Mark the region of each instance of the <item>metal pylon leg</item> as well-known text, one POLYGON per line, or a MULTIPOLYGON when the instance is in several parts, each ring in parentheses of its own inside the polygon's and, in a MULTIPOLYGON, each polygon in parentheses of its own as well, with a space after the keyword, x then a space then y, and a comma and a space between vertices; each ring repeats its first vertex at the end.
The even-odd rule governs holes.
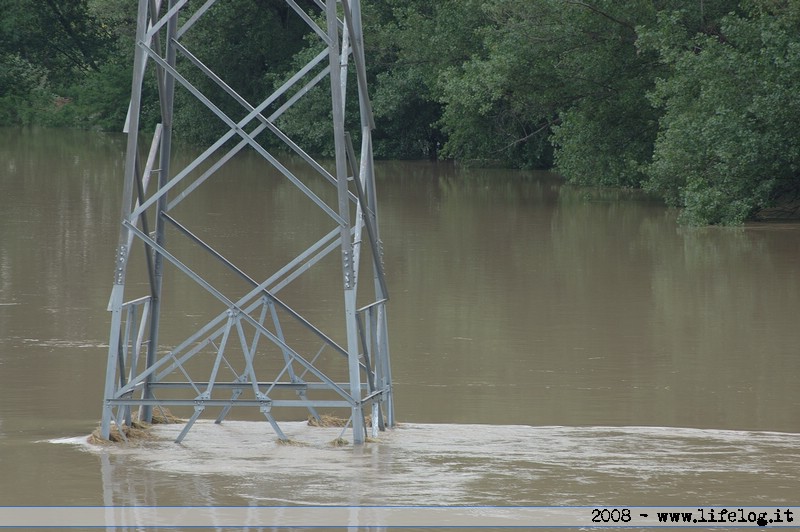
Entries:
MULTIPOLYGON (((296 407, 317 417, 319 410, 344 409, 343 417, 351 419, 353 443, 362 444, 366 439, 365 413, 371 414, 373 431, 394 425, 394 419, 386 312, 388 296, 383 268, 371 137, 374 124, 367 88, 360 0, 315 0, 326 25, 322 28, 292 0, 285 2, 319 39, 320 52, 261 102, 249 102, 191 51, 184 38, 197 25, 217 23, 213 0, 202 3, 179 0, 139 0, 131 102, 126 128, 128 136, 120 230, 109 309, 111 320, 101 435, 108 439, 112 423, 130 419, 130 408, 139 406, 140 418, 149 420, 153 408, 182 408, 193 413, 177 439, 181 442, 207 408, 219 408, 218 423, 235 407, 257 407, 279 439, 287 439, 274 415, 275 409, 296 407), (224 253, 198 229, 190 228, 180 215, 201 188, 242 149, 256 153, 310 205, 327 215, 316 240, 294 249, 280 249, 282 255, 295 256, 276 271, 244 271, 230 251, 224 253), (329 77, 335 171, 329 172, 276 125, 279 116, 329 77), (293 301, 283 299, 280 291, 291 283, 302 283, 308 270, 321 267, 322 259, 338 249, 340 254, 342 331, 328 331, 297 312, 293 301), (229 130, 183 168, 173 168, 172 120, 176 91, 183 91, 200 102, 229 130), (185 323, 175 328, 180 312, 165 313, 163 296, 171 293, 163 269, 170 268, 212 302, 198 325, 187 335, 185 323), (143 85, 147 69, 155 69, 161 115, 145 165, 138 161, 143 85), (305 162, 308 174, 322 176, 330 188, 330 194, 312 190, 304 173, 291 170, 265 148, 262 138, 271 134, 305 162), (360 152, 357 156, 345 126, 348 72, 355 72, 360 118, 360 152), (199 72, 240 105, 244 117, 236 119, 222 111, 222 106, 191 82, 199 72), (207 271, 207 262, 244 282, 245 289, 236 293, 207 271), (286 327, 317 344, 309 353, 285 333, 286 327), (202 262, 193 264, 178 257, 187 245, 200 251, 202 262), (164 345, 162 332, 180 330, 183 338, 174 345, 164 345), (358 283, 361 271, 370 276, 373 283, 358 283), (134 260, 143 260, 146 268, 129 268, 134 260), (140 271, 148 272, 144 280, 128 278, 140 271), (145 252, 138 258, 134 241, 139 241, 145 252), (144 284, 143 294, 128 294, 144 284), (153 176, 156 183, 154 190, 147 190, 153 176), (335 205, 325 198, 336 195, 335 205)), ((247 195, 255 193, 242 183, 240 193, 247 195)), ((254 239, 252 249, 265 246, 254 239)))

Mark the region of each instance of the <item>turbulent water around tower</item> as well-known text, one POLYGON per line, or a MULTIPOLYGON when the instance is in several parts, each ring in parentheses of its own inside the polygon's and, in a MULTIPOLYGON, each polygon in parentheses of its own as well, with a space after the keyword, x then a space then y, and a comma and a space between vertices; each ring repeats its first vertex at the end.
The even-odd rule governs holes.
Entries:
MULTIPOLYGON (((279 419, 305 446, 278 446, 268 424, 245 412, 219 427, 203 419, 179 447, 170 442, 174 426, 156 429, 160 438, 137 446, 110 450, 50 443, 88 435, 99 422, 108 340, 108 302, 117 237, 124 144, 121 136, 81 132, 0 129, 0 479, 0 497, 5 505, 192 504, 596 504, 788 504, 800 490, 800 401, 797 312, 800 307, 800 225, 760 224, 737 229, 681 229, 675 223, 675 213, 642 196, 565 187, 554 175, 465 168, 426 162, 383 162, 378 165, 380 213, 390 291, 390 333, 397 416, 403 426, 361 449, 330 447, 328 434, 304 426, 302 412, 278 413, 279 419)), ((291 186, 265 176, 257 159, 243 155, 209 189, 195 220, 245 250, 258 238, 279 250, 281 242, 315 234, 303 200, 288 192, 291 186), (226 187, 250 186, 253 200, 246 205, 226 204, 226 187)), ((187 312, 201 303, 167 293, 167 312, 187 312)), ((304 311, 323 326, 329 318, 310 298, 304 311)))

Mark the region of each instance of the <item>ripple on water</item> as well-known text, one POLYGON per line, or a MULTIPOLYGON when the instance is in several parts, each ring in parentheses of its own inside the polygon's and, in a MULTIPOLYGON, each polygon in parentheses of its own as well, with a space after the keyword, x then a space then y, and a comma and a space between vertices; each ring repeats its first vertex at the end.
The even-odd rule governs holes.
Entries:
POLYGON ((319 504, 504 505, 637 504, 642 505, 789 504, 800 490, 800 436, 795 434, 654 427, 543 427, 449 424, 407 424, 381 434, 380 441, 359 448, 330 446, 342 429, 308 427, 303 421, 280 424, 288 437, 304 444, 299 446, 279 445, 268 423, 232 421, 217 425, 210 421, 198 421, 180 446, 172 442, 182 428, 179 424, 154 427, 157 439, 133 446, 84 448, 126 457, 129 462, 179 477, 199 475, 229 487, 240 497, 262 504, 319 504))

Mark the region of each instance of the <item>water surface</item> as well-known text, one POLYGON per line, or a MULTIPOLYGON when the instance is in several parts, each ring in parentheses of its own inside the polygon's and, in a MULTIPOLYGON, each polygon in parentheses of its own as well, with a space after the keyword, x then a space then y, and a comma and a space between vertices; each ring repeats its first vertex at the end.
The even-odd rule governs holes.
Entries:
MULTIPOLYGON (((161 440, 131 449, 91 451, 76 445, 55 445, 48 440, 88 434, 97 424, 101 410, 109 324, 107 312, 118 226, 124 143, 122 136, 67 131, 0 129, 0 499, 4 505, 193 504, 595 504, 789 504, 800 491, 799 307, 800 224, 758 224, 736 229, 682 229, 675 224, 676 213, 645 197, 567 187, 547 173, 458 168, 448 163, 386 162, 378 163, 380 211, 390 294, 390 334, 398 420, 406 426, 363 449, 276 448, 268 425, 260 422, 235 453, 218 455, 228 431, 211 440, 190 432, 182 447, 161 440)), ((275 251, 277 265, 286 249, 320 234, 306 205, 289 184, 273 178, 254 156, 242 155, 200 195, 197 205, 180 213, 246 263, 255 242, 275 251), (244 204, 230 191, 249 186, 251 199, 244 204)), ((188 295, 179 279, 167 277, 165 312, 188 317, 205 313, 205 300, 188 295)), ((328 308, 298 291, 291 295, 311 318, 324 324, 337 319, 328 308)), ((287 412, 280 419, 302 420, 302 413, 287 412)), ((165 343, 183 336, 164 332, 165 343)))

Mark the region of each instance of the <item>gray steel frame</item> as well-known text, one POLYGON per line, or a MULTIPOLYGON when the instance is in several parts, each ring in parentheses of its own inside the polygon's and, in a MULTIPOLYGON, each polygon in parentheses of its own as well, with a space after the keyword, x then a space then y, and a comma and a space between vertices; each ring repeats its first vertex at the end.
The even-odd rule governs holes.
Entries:
POLYGON ((151 421, 153 408, 189 406, 195 409, 176 441, 181 442, 206 407, 222 407, 215 421, 220 424, 233 406, 257 407, 281 439, 287 439, 271 411, 275 407, 302 407, 317 419, 319 408, 348 408, 354 444, 364 443, 368 429, 364 409, 370 412, 372 434, 395 424, 386 313, 387 292, 382 263, 382 248, 379 233, 371 134, 375 126, 367 90, 360 0, 313 0, 327 24, 324 30, 292 0, 285 2, 318 35, 324 49, 256 107, 250 104, 179 41, 202 16, 213 24, 213 0, 208 0, 192 12, 187 0, 139 0, 131 102, 125 128, 128 134, 120 231, 109 307, 111 322, 101 433, 108 440, 112 426, 130 425, 132 407, 139 407, 139 419, 151 421), (331 219, 333 226, 319 240, 264 280, 254 279, 176 219, 171 212, 245 146, 257 152, 331 219), (341 254, 345 346, 341 345, 278 297, 277 293, 338 248, 341 254), (327 76, 330 80, 336 174, 330 173, 274 125, 277 118, 327 76), (174 348, 159 348, 165 263, 173 267, 220 302, 220 312, 174 348), (176 81, 229 127, 229 131, 181 170, 172 170, 172 122, 176 81), (165 239, 168 228, 251 286, 245 294, 227 294, 178 258, 165 239), (266 129, 280 139, 312 169, 335 187, 338 204, 333 208, 260 144, 256 137, 266 129), (143 169, 139 160, 139 127, 143 81, 148 63, 155 64, 161 113, 143 169), (245 117, 236 122, 178 71, 178 54, 185 58, 182 67, 199 70, 246 110, 245 117), (357 160, 349 134, 345 130, 346 77, 351 62, 356 74, 360 115, 360 156, 357 160), (126 282, 133 242, 143 242, 149 294, 126 301, 126 282), (282 320, 297 323, 322 343, 315 356, 304 356, 283 333, 282 320), (346 370, 348 381, 338 382, 316 363, 325 349, 336 354, 346 370), (360 295, 370 303, 357 308, 360 263, 372 268, 372 287, 360 295), (259 376, 255 362, 264 357, 277 358, 281 371, 259 376), (244 369, 235 369, 229 347, 238 342, 244 369), (213 361, 198 380, 197 362, 203 352, 213 361), (275 392, 294 390, 296 398, 274 398, 275 392), (221 147, 239 136, 239 143, 220 155, 221 147), (362 258, 361 248, 363 228, 369 250, 362 258), (155 191, 147 193, 152 175, 158 175, 155 191), (220 373, 227 367, 233 376, 226 379, 220 373), (258 343, 262 337, 269 341, 266 349, 258 343), (198 177, 201 165, 210 163, 198 177), (257 122, 249 132, 244 128, 257 122))

